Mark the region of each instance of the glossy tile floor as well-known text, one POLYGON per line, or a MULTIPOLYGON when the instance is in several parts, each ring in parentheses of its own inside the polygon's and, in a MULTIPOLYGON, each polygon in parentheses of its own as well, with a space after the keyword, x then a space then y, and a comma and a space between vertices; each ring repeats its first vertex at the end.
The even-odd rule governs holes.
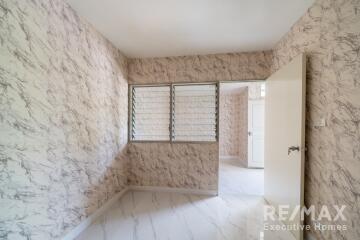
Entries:
POLYGON ((286 232, 265 232, 265 237, 262 232, 263 226, 263 207, 265 203, 261 195, 263 191, 262 184, 262 170, 254 171, 250 169, 240 169, 235 163, 221 162, 220 192, 219 196, 215 197, 169 193, 158 193, 134 191, 128 193, 120 199, 118 203, 77 238, 77 240, 173 240, 237 240, 241 239, 248 240, 275 240, 279 239, 288 240, 293 238, 286 232), (241 184, 243 180, 245 185, 241 184))
POLYGON ((220 163, 219 191, 220 195, 229 194, 242 194, 249 195, 264 196, 264 169, 253 169, 245 168, 240 165, 239 161, 233 160, 222 160, 221 158, 220 163))

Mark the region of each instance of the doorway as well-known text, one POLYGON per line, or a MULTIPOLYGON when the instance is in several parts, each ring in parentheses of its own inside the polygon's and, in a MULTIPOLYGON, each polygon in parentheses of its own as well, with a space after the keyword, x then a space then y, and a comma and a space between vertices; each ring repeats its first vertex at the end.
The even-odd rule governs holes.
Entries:
MULTIPOLYGON (((303 240, 303 221, 299 210, 304 206, 304 179, 305 149, 305 119, 306 77, 306 58, 304 54, 300 54, 272 75, 266 81, 266 102, 265 98, 265 81, 237 82, 224 82, 220 83, 219 120, 219 195, 241 197, 241 195, 261 195, 267 206, 272 209, 273 220, 263 220, 272 225, 275 219, 276 225, 290 227, 285 239, 303 240), (284 206, 289 209, 288 214, 280 219, 276 219, 280 211, 284 206)), ((263 231, 263 239, 272 239, 272 231, 263 231)))
POLYGON ((224 82, 220 83, 220 99, 219 110, 220 114, 219 123, 219 136, 220 184, 219 189, 220 193, 239 193, 249 195, 258 195, 262 196, 264 193, 264 184, 263 180, 264 176, 264 111, 265 81, 251 81, 243 82, 224 82))

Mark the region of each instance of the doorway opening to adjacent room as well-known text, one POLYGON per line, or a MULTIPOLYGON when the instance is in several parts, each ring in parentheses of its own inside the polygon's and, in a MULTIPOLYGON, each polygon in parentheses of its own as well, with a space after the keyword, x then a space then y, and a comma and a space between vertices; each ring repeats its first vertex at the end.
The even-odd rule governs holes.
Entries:
MULTIPOLYGON (((304 206, 304 182, 305 146, 305 120, 306 78, 306 58, 304 54, 300 54, 289 63, 266 79, 266 88, 264 81, 231 82, 224 82, 220 84, 219 105, 219 190, 219 194, 223 196, 228 195, 263 195, 267 204, 274 208, 286 205, 292 212, 304 206)), ((282 220, 286 224, 294 224, 303 225, 300 213, 282 220)), ((303 239, 303 232, 300 228, 290 231, 296 240, 303 239)), ((270 233, 265 231, 265 240, 270 233)))
POLYGON ((258 195, 262 196, 264 193, 264 123, 265 89, 265 81, 240 81, 238 82, 220 82, 220 89, 219 116, 219 158, 220 160, 219 193, 237 193, 249 195, 258 195))

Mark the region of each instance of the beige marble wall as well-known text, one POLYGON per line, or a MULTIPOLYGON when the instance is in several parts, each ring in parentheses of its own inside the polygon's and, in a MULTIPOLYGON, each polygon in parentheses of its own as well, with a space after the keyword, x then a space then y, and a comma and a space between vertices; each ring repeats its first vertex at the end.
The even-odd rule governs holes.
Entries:
POLYGON ((271 51, 263 52, 235 53, 198 56, 171 57, 163 58, 129 59, 129 83, 159 83, 182 82, 207 82, 231 80, 254 80, 265 79, 270 75, 271 55, 271 51))
MULTIPOLYGON (((152 185, 211 190, 217 190, 218 174, 218 167, 219 147, 218 143, 202 144, 163 143, 139 144, 131 143, 129 149, 130 162, 131 162, 129 179, 129 183, 135 185, 152 185), (185 182, 184 175, 187 171, 187 177, 185 182), (199 170, 200 165, 203 170, 199 170)), ((270 75, 271 59, 271 52, 255 52, 249 53, 220 54, 201 56, 170 57, 166 58, 128 59, 128 76, 129 82, 134 84, 153 83, 188 82, 202 82, 234 80, 264 79, 270 75)))
POLYGON ((231 82, 221 83, 220 104, 220 112, 219 131, 220 129, 219 147, 220 157, 229 157, 227 156, 237 157, 240 162, 243 166, 248 166, 248 100, 257 100, 265 98, 261 94, 261 86, 265 83, 262 81, 258 81, 256 82, 231 82))
POLYGON ((186 144, 182 143, 131 143, 129 147, 130 157, 130 168, 128 182, 129 185, 144 186, 153 186, 170 187, 194 189, 213 190, 217 190, 218 176, 218 143, 191 143, 186 144))
MULTIPOLYGON (((239 159, 242 165, 246 167, 248 164, 248 105, 249 87, 246 87, 238 96, 238 105, 239 111, 238 111, 239 133, 239 141, 237 145, 239 149, 239 159)), ((220 131, 221 129, 221 124, 220 126, 220 131)))
POLYGON ((243 88, 230 89, 221 91, 220 96, 220 107, 219 136, 219 148, 220 156, 233 156, 238 158, 243 164, 247 165, 247 125, 248 127, 247 118, 248 114, 247 110, 248 100, 248 87, 241 87, 243 88))
POLYGON ((127 141, 127 96, 126 65, 124 56, 95 30, 81 19, 61 0, 0 0, 0 239, 26 239, 39 240, 58 239, 79 224, 82 220, 101 206, 124 187, 126 183, 126 160, 122 153, 127 141))
MULTIPOLYGON (((360 203, 359 199, 360 193, 360 80, 360 0, 318 0, 292 28, 290 32, 277 44, 274 50, 273 71, 278 69, 300 53, 304 51, 307 55, 307 122, 306 141, 308 150, 306 156, 305 202, 308 206, 315 205, 318 211, 322 205, 346 204, 345 216, 348 220, 347 225, 349 229, 345 231, 316 231, 312 233, 320 240, 343 239, 360 239, 360 203), (315 128, 313 124, 322 118, 326 119, 327 127, 315 128)), ((341 221, 330 222, 321 220, 321 224, 345 224, 341 221)), ((309 219, 307 223, 314 224, 309 219)))

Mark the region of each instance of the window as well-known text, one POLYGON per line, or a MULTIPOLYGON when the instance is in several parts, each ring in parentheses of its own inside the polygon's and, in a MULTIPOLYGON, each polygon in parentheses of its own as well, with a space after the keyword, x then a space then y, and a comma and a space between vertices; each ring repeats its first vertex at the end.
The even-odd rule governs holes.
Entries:
POLYGON ((131 112, 132 110, 131 119, 131 140, 156 141, 170 141, 170 132, 169 128, 170 124, 170 86, 133 86, 131 96, 131 112))
POLYGON ((172 139, 175 141, 216 141, 217 123, 217 102, 216 93, 217 89, 215 84, 207 85, 173 85, 173 114, 172 139))
POLYGON ((200 141, 204 142, 217 141, 218 99, 218 89, 217 84, 174 84, 166 86, 133 86, 130 88, 131 92, 131 108, 130 141, 183 141, 187 142, 194 141, 200 141))

